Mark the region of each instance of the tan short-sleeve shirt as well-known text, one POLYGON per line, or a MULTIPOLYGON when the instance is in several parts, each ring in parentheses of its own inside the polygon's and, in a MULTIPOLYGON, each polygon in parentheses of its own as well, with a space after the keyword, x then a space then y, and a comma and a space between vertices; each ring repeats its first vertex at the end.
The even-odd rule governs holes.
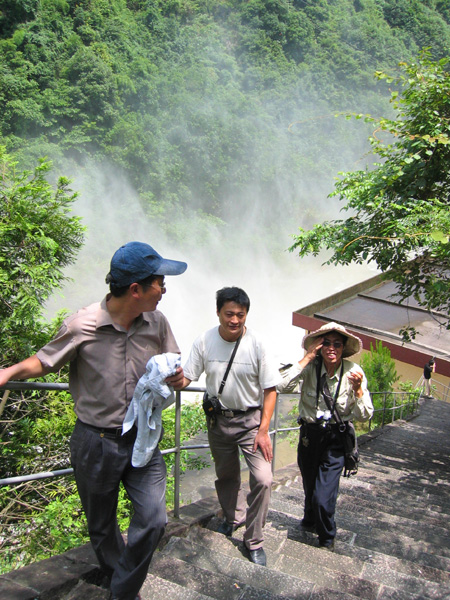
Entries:
POLYGON ((158 311, 147 312, 136 318, 129 331, 113 322, 106 306, 106 298, 100 303, 96 303, 80 310, 66 319, 54 339, 37 352, 37 356, 45 368, 54 372, 70 361, 69 386, 74 402, 75 412, 81 421, 99 427, 117 427, 121 426, 138 380, 144 373, 147 362, 154 355, 166 352, 180 352, 166 317, 158 311))

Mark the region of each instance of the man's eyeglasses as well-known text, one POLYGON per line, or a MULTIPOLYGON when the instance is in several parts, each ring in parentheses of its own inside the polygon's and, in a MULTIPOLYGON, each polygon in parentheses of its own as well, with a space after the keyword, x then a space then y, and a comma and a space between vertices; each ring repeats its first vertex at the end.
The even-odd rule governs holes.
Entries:
POLYGON ((153 283, 156 283, 157 283, 161 291, 161 293, 165 293, 166 291, 166 285, 164 280, 162 283, 157 280, 153 281, 155 282, 152 282, 151 287, 153 287, 153 283))
POLYGON ((343 347, 343 343, 338 341, 333 342, 333 341, 328 340, 324 340, 322 344, 325 347, 332 347, 336 349, 341 349, 339 348, 343 347))

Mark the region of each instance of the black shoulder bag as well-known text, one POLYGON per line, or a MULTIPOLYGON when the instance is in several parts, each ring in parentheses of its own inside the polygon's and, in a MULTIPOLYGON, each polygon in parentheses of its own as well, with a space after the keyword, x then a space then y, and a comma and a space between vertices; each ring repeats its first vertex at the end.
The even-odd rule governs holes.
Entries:
POLYGON ((344 470, 344 477, 349 477, 356 474, 358 470, 359 456, 356 433, 353 423, 349 421, 344 422, 336 409, 336 405, 343 373, 343 364, 342 362, 339 384, 334 399, 333 399, 326 380, 326 373, 321 377, 318 369, 318 387, 323 395, 326 404, 329 410, 339 427, 339 431, 342 437, 345 455, 344 470))
POLYGON ((215 423, 215 414, 220 413, 221 409, 220 398, 227 378, 230 370, 238 348, 240 342, 242 337, 242 333, 236 341, 235 345, 226 369, 224 376, 220 385, 219 390, 217 396, 209 396, 206 390, 203 397, 203 409, 207 417, 211 419, 210 423, 213 427, 215 423))

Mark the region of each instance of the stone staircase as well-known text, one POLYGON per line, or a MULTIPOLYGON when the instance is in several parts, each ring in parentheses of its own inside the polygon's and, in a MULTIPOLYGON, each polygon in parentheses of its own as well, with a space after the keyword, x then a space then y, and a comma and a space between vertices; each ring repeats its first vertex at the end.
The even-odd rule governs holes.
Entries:
MULTIPOLYGON (((236 531, 232 539, 215 532, 220 522, 217 500, 209 499, 184 507, 181 519, 169 523, 165 544, 155 555, 141 593, 142 600, 334 600, 363 598, 369 600, 403 600, 450 599, 450 405, 432 399, 423 401, 420 416, 408 422, 402 421, 360 438, 361 464, 357 477, 342 479, 336 514, 338 530, 334 552, 318 548, 317 536, 299 529, 302 513, 303 493, 296 465, 277 471, 268 520, 265 529, 268 567, 260 567, 249 562, 242 544, 242 528, 236 531)), ((0 597, 6 600, 58 599, 63 600, 107 600, 108 592, 99 585, 95 560, 88 546, 0 577, 0 597), (47 575, 39 579, 37 571, 32 581, 31 573, 38 568, 47 575)))

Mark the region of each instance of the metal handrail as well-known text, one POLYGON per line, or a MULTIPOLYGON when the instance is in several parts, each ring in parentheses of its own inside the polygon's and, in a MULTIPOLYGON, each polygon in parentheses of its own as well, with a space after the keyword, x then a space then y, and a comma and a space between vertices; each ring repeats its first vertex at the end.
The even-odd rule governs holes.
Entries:
MULTIPOLYGON (((163 450, 162 455, 175 453, 174 478, 174 516, 178 518, 180 513, 181 452, 185 450, 203 449, 209 448, 209 444, 197 444, 181 445, 181 393, 189 392, 194 393, 204 393, 205 387, 188 386, 183 392, 177 391, 175 395, 175 447, 163 450)), ((68 384, 56 383, 24 382, 12 381, 0 388, 7 394, 12 390, 39 390, 46 391, 53 390, 68 391, 68 384)), ((30 481, 62 476, 73 475, 73 468, 65 469, 0 479, 0 486, 12 485, 30 481)), ((269 433, 273 441, 273 451, 272 470, 274 470, 276 454, 277 436, 281 433, 299 430, 299 426, 278 428, 279 420, 279 402, 275 406, 273 421, 273 428, 269 433)), ((400 409, 403 414, 403 407, 414 405, 414 413, 417 409, 418 400, 412 403, 409 401, 400 405, 395 402, 393 407, 386 407, 388 395, 394 394, 410 397, 411 393, 405 392, 381 392, 384 396, 383 408, 379 409, 373 412, 383 411, 382 427, 384 426, 386 411, 392 410, 392 422, 394 419, 395 411, 400 409)), ((290 393, 286 395, 298 398, 299 393, 290 393)), ((372 418, 369 422, 369 432, 371 429, 372 418)), ((372 393, 372 397, 378 393, 372 393)))
MULTIPOLYGON (((430 385, 433 390, 433 397, 446 402, 449 402, 450 398, 450 386, 432 377, 430 379, 430 385)), ((424 377, 422 374, 421 376, 416 384, 415 388, 420 389, 423 394, 424 387, 424 377)))
POLYGON ((378 409, 374 409, 373 415, 369 421, 369 431, 370 431, 375 414, 382 413, 382 419, 381 428, 385 427, 387 413, 392 412, 392 416, 390 422, 394 422, 396 411, 400 411, 400 421, 403 417, 404 411, 409 411, 414 415, 418 410, 419 404, 420 393, 418 390, 410 392, 371 392, 372 402, 376 396, 383 396, 383 406, 378 409), (393 398, 393 406, 387 406, 388 398, 393 398), (399 397, 400 399, 400 403, 396 402, 399 397))
MULTIPOLYGON (((174 478, 174 516, 179 518, 180 510, 181 453, 184 450, 204 449, 209 448, 209 444, 197 444, 181 445, 181 394, 186 392, 201 393, 205 391, 205 387, 199 387, 189 386, 181 392, 177 391, 175 395, 175 447, 160 451, 163 455, 175 453, 174 478)), ((69 391, 69 384, 61 383, 51 383, 11 381, 4 386, 0 386, 0 390, 4 390, 8 393, 13 390, 69 391)), ((73 468, 64 469, 44 472, 34 474, 11 477, 0 479, 0 486, 13 485, 31 481, 63 476, 73 475, 73 468)), ((274 470, 276 449, 276 439, 278 433, 293 430, 298 430, 298 427, 284 428, 278 428, 279 416, 278 402, 276 405, 273 420, 274 429, 269 432, 273 439, 273 453, 272 470, 274 470)))

